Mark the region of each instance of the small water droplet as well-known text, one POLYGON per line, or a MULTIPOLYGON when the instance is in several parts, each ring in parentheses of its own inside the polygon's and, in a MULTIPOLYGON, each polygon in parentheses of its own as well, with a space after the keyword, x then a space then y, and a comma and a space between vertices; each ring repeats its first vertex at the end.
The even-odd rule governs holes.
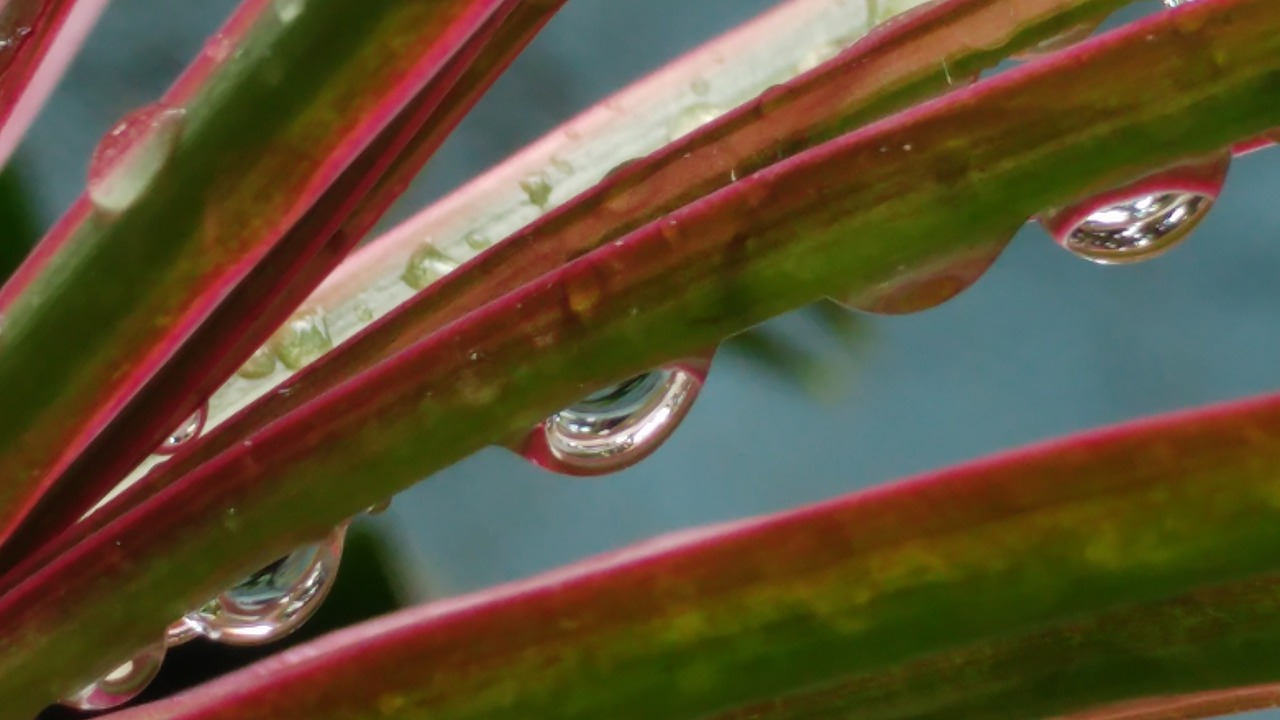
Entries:
POLYGON ((161 455, 171 455, 177 452, 200 435, 206 422, 207 416, 207 404, 202 404, 200 408, 186 419, 156 448, 155 453, 161 455))
POLYGON ((556 155, 552 155, 550 161, 553 168, 560 174, 565 176, 572 175, 575 169, 570 162, 556 155))
POLYGON ((401 276, 406 285, 415 290, 422 290, 457 268, 459 264, 436 247, 429 239, 410 258, 405 270, 401 276))
POLYGON ((199 634, 211 640, 233 645, 255 645, 273 642, 296 630, 314 613, 332 587, 340 562, 346 528, 345 524, 335 529, 323 542, 302 548, 260 570, 211 600, 199 609, 185 616, 184 621, 199 634))
POLYGON ((393 498, 388 498, 376 504, 371 506, 366 510, 366 514, 373 516, 381 515, 389 510, 392 504, 393 498))
POLYGON ((229 57, 234 46, 234 43, 230 36, 221 32, 217 32, 205 43, 204 50, 205 55, 215 62, 220 63, 224 61, 229 57))
POLYGON ((537 173, 522 180, 518 183, 531 204, 544 210, 547 208, 553 188, 545 174, 537 173))
POLYGON ((357 300, 354 304, 354 312, 358 321, 362 323, 371 323, 375 318, 375 314, 372 308, 362 300, 357 300))
POLYGON ((0 76, 8 68, 11 62, 17 55, 17 50, 22 46, 33 31, 35 24, 39 19, 45 3, 35 0, 8 0, 8 2, 0 2, 0 76))
POLYGON ((1040 214, 1038 220, 1061 246, 1080 257, 1101 264, 1122 264, 1147 260, 1163 254, 1188 236, 1208 214, 1223 186, 1229 168, 1230 154, 1225 153, 1210 160, 1184 164, 1160 172, 1119 189, 1099 195, 1067 208, 1040 214))
POLYGON ((710 91, 711 87, 709 81, 705 78, 700 76, 694 78, 690 84, 690 88, 693 93, 700 96, 706 96, 710 91))
POLYGON ((61 704, 83 711, 98 711, 113 708, 130 701, 142 692, 157 675, 165 657, 166 646, 163 641, 148 647, 100 679, 62 700, 61 704))
POLYGON ((704 381, 710 361, 710 354, 678 364, 645 373, 592 394, 570 407, 551 416, 528 435, 519 451, 530 461, 550 470, 570 475, 589 476, 614 472, 633 465, 651 454, 671 435, 690 409, 704 381))
POLYGON ((1013 59, 1025 61, 1032 60, 1062 50, 1079 43, 1086 39, 1097 30, 1102 20, 1094 20, 1069 28, 1055 36, 1046 39, 1013 55, 1013 59))
POLYGON ((255 351, 253 355, 237 370, 237 374, 244 379, 254 380, 265 378, 274 373, 277 365, 277 358, 269 347, 264 346, 255 351))
POLYGON ((671 122, 668 129, 668 135, 670 140, 674 141, 712 121, 724 114, 724 109, 709 104, 699 103, 687 108, 675 117, 671 122))
POLYGON ((89 167, 88 194, 91 201, 100 211, 110 214, 122 212, 132 205, 154 181, 171 157, 180 137, 184 123, 185 111, 160 104, 155 104, 135 111, 124 118, 105 135, 94 151, 89 167))
POLYGON ((274 0, 273 5, 276 14, 281 21, 285 23, 290 23, 299 17, 305 8, 306 0, 274 0))
POLYGON ((492 244, 491 238, 484 234, 477 231, 469 231, 463 238, 464 242, 471 250, 479 252, 488 249, 492 244))
POLYGON ((269 345, 281 362, 291 370, 299 370, 320 357, 333 348, 333 343, 324 314, 319 309, 291 318, 272 338, 269 345))

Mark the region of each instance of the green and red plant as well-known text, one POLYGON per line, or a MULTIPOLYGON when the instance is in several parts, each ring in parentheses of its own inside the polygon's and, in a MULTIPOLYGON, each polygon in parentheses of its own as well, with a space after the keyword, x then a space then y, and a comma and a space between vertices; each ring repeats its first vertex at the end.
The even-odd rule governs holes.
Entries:
MULTIPOLYGON (((349 518, 487 445, 504 445, 557 472, 597 475, 639 461, 671 433, 695 397, 717 345, 775 315, 828 297, 873 313, 911 313, 943 303, 976 281, 1030 217, 1070 250, 1097 262, 1133 262, 1165 251, 1194 227, 1219 193, 1232 154, 1266 147, 1280 125, 1280 11, 1272 0, 1196 0, 1089 40, 1080 38, 1129 0, 792 0, 630 87, 391 232, 355 248, 458 121, 564 0, 247 0, 163 99, 121 121, 95 153, 87 189, 0 291, 0 718, 29 718, 56 700, 98 710, 130 699, 172 646, 197 635, 228 642, 260 642, 295 628, 324 596, 349 518), (1027 62, 978 80, 1010 56, 1027 62)), ((339 632, 170 699, 118 712, 124 718, 348 718, 1043 717, 1193 717, 1272 704, 1271 650, 1280 638, 1280 406, 1272 397, 1086 435, 781 515, 682 533, 511 586, 415 608, 339 632)), ((104 3, 100 0, 10 0, 0 6, 0 153, 7 154, 104 3)))

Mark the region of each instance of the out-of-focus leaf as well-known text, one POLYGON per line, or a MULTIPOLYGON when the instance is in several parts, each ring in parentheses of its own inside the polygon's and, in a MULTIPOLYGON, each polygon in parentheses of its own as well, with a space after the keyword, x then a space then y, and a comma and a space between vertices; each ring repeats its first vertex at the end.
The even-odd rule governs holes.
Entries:
MULTIPOLYGON (((872 287, 900 267, 1011 230, 1039 209, 1280 125, 1280 17, 1269 0, 1206 0, 1148 20, 852 133, 738 182, 486 306, 254 434, 47 563, 0 597, 0 695, 8 699, 0 718, 27 717, 45 703, 111 669, 158 635, 166 623, 235 581, 391 494, 575 400, 585 388, 687 355, 771 316, 859 283, 872 287)), ((1114 495, 1116 533, 1136 532, 1135 561, 1170 562, 1147 582, 1123 562, 1122 572, 1094 576, 1082 565, 1068 593, 1018 611, 1014 597, 980 616, 1011 630, 1059 602, 1110 604, 1171 595, 1193 583, 1226 582, 1274 567, 1278 523, 1266 500, 1276 474, 1275 407, 1264 403, 1197 423, 1190 433, 1206 449, 1207 469, 1190 479, 1174 525, 1148 522, 1173 486, 1153 484, 1151 501, 1127 505, 1125 494, 1114 495), (1210 508, 1206 498, 1237 472, 1241 488, 1210 508), (1197 546, 1141 543, 1147 532, 1197 546)), ((1106 466, 1164 476, 1167 444, 1121 446, 1106 466)), ((1090 485, 1060 453, 1042 472, 1070 492, 1085 493, 1090 485)), ((986 630, 940 617, 918 629, 978 641, 986 630)), ((928 501, 961 532, 980 531, 949 496, 928 501)), ((779 674, 751 690, 767 696, 795 687, 784 666, 795 658, 784 652, 779 674)), ((876 658, 890 663, 902 649, 894 633, 867 643, 876 658)), ((916 526, 906 507, 876 514, 887 529, 916 526)), ((979 489, 961 498, 977 512, 1005 512, 979 489)), ((611 617, 625 615, 625 598, 593 607, 611 617)), ((1073 578, 1074 568, 1035 562, 1039 572, 1073 578)), ((790 571, 800 572, 807 552, 789 551, 790 571)), ((1097 571, 1110 573, 1105 542, 1097 571)), ((696 703, 720 697, 715 683, 696 703)), ((645 687, 656 703, 664 694, 645 687)))
POLYGON ((39 235, 38 225, 31 198, 18 165, 10 164, 0 171, 0 283, 15 270, 30 250, 39 235))
POLYGON ((0 168, 4 167, 24 134, 53 90, 109 0, 8 0, 0 5, 0 168))
POLYGON ((1025 450, 792 512, 674 534, 520 583, 414 609, 321 639, 173 700, 114 716, 113 720, 350 719, 388 716, 500 720, 843 718, 873 720, 1046 717, 1144 695, 1187 692, 1280 678, 1273 659, 1280 634, 1280 396, 1258 401, 1148 421, 1025 450))

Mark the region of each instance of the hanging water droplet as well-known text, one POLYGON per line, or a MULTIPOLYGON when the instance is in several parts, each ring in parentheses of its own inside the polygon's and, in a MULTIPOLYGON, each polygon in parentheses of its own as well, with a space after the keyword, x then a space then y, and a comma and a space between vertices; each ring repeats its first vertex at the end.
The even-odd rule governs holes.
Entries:
POLYGON ((302 548, 260 570, 211 600, 199 609, 185 616, 184 621, 196 632, 211 640, 234 645, 255 645, 273 642, 296 630, 315 612, 333 585, 340 562, 346 528, 345 524, 335 529, 323 542, 302 548))
POLYGON ((672 120, 668 130, 669 139, 673 141, 720 117, 725 111, 721 108, 704 103, 700 103, 689 107, 683 111, 672 120))
POLYGON ((165 643, 161 642, 147 648, 97 681, 62 700, 61 704, 83 711, 98 711, 113 708, 130 701, 142 692, 157 675, 164 659, 166 648, 165 643))
POLYGON ((265 378, 274 373, 277 365, 277 358, 269 347, 264 346, 255 351, 253 355, 237 370, 237 374, 244 379, 254 380, 265 378))
POLYGON ((518 183, 531 204, 544 210, 547 208, 553 188, 547 177, 542 173, 537 173, 522 180, 518 183))
POLYGON ((306 0, 274 0, 273 6, 277 16, 283 23, 289 23, 299 17, 305 8, 306 0))
POLYGON ((416 290, 422 290, 457 268, 459 264, 436 247, 429 239, 410 258, 405 270, 401 276, 406 285, 416 290))
POLYGON ((1001 241, 981 246, 918 266, 901 266, 890 280, 844 295, 832 296, 832 300, 849 308, 878 314, 897 315, 920 312, 940 305, 957 296, 970 287, 992 266, 1017 231, 1011 230, 1002 235, 1001 241))
POLYGON ((180 137, 184 123, 185 111, 156 103, 135 111, 124 118, 104 136, 94 151, 89 167, 88 196, 96 208, 108 214, 116 214, 129 208, 155 180, 172 155, 180 137))
POLYGON ((390 497, 366 509, 366 514, 373 516, 381 515, 389 510, 394 499, 390 497))
POLYGON ((710 355, 664 368, 647 372, 592 394, 570 407, 551 416, 528 435, 519 451, 532 462, 550 470, 570 475, 587 476, 610 473, 633 465, 651 454, 671 435, 690 409, 705 379, 710 360, 710 355))
POLYGON ((1105 193, 1064 209, 1042 213, 1038 220, 1060 245, 1080 257, 1101 264, 1123 264, 1151 259, 1169 250, 1188 235, 1207 216, 1222 188, 1229 168, 1230 154, 1224 153, 1210 160, 1190 163, 1173 167, 1111 192, 1105 193))
POLYGON ((285 366, 291 370, 299 370, 331 350, 333 346, 326 319, 321 311, 317 310, 293 317, 273 336, 269 344, 274 353, 285 366))
POLYGON ((155 453, 161 455, 171 455, 175 453, 199 436, 204 427, 207 417, 207 404, 202 404, 200 408, 186 419, 156 448, 155 453))

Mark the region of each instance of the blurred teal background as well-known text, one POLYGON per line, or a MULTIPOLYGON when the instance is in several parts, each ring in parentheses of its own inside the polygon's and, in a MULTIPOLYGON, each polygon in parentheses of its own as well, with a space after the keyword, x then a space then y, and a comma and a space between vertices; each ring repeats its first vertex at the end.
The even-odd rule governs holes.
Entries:
MULTIPOLYGON (((1147 265, 1116 268, 1092 266, 1057 248, 1039 228, 1030 225, 984 279, 958 299, 919 316, 873 319, 873 340, 854 359, 802 315, 778 319, 777 329, 826 352, 841 383, 818 398, 737 355, 719 357, 701 400, 677 435, 649 461, 613 477, 587 481, 550 475, 501 450, 486 451, 403 493, 379 523, 396 538, 423 594, 453 594, 520 577, 669 530, 788 508, 1045 438, 1134 417, 1270 391, 1278 385, 1280 278, 1280 151, 1236 160, 1225 194, 1204 226, 1179 249, 1147 265)), ((769 6, 769 0, 573 0, 465 122, 397 210, 400 218, 518 148, 590 103, 691 46, 769 6)), ((232 7, 232 1, 117 0, 17 156, 46 224, 81 191, 88 157, 98 138, 125 112, 158 96, 232 7)))

